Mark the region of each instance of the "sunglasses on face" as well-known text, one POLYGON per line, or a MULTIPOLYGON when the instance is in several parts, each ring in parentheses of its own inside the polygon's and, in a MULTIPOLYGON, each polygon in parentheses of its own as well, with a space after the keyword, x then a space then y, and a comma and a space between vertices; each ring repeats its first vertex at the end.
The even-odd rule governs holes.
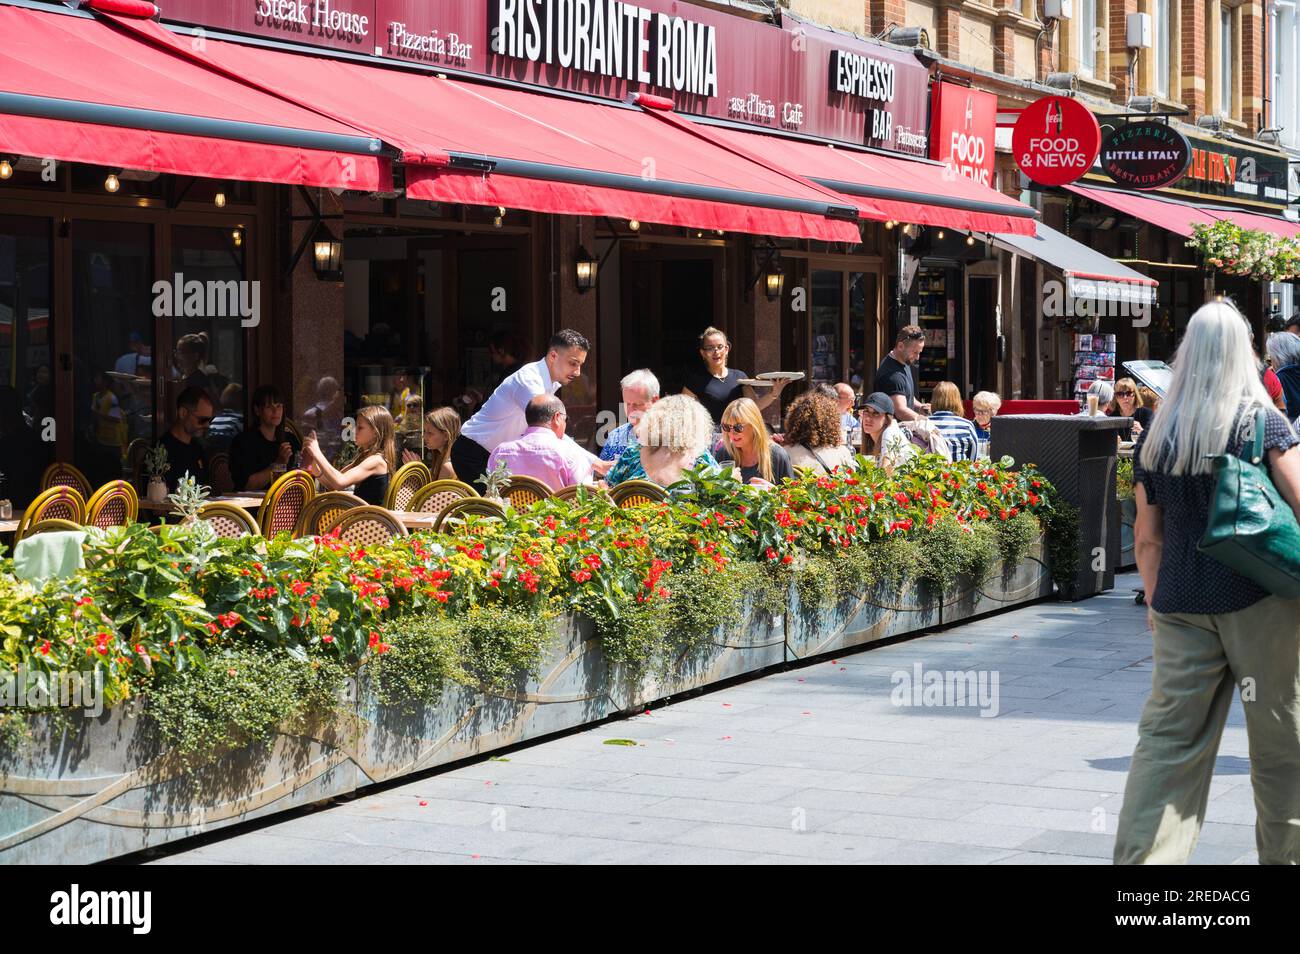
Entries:
POLYGON ((725 433, 734 433, 738 434, 743 432, 747 426, 743 423, 729 424, 724 423, 720 425, 721 429, 725 433))
POLYGON ((1115 397, 1134 397, 1136 396, 1135 392, 1126 390, 1115 391, 1115 397))
POLYGON ((701 351, 708 353, 719 353, 727 351, 730 345, 725 345, 707 346, 701 347, 701 351))

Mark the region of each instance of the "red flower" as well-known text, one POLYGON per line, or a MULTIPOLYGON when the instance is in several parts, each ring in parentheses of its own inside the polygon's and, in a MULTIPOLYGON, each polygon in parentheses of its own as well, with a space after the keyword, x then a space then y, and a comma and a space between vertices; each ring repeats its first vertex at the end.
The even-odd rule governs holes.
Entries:
POLYGON ((49 640, 45 640, 39 649, 39 652, 43 655, 47 656, 50 654, 51 644, 49 640))
POLYGON ((231 612, 218 615, 217 620, 224 628, 229 629, 233 628, 242 621, 242 617, 236 612, 231 612))
POLYGON ((525 570, 520 572, 519 579, 529 593, 536 593, 540 577, 535 573, 530 570, 525 570))
POLYGON ((310 584, 304 581, 298 580, 291 583, 291 588, 294 594, 298 596, 303 596, 310 587, 310 584))
POLYGON ((787 565, 791 563, 793 559, 791 555, 787 554, 788 555, 783 556, 781 560, 782 563, 787 565))
POLYGON ((768 547, 765 554, 768 560, 776 560, 778 555, 774 548, 768 547))
POLYGON ((535 550, 530 550, 523 555, 524 562, 529 566, 535 568, 541 565, 544 560, 543 554, 535 550))
POLYGON ((592 575, 590 571, 584 568, 580 568, 571 572, 571 576, 575 581, 580 583, 585 582, 590 579, 592 575))
POLYGON ((334 641, 334 637, 331 635, 324 635, 322 638, 322 642, 329 644, 334 641))
POLYGON ((368 646, 373 648, 381 641, 377 631, 371 631, 369 635, 368 646))
POLYGON ((603 566, 599 555, 593 553, 583 558, 583 562, 593 571, 597 571, 603 566))

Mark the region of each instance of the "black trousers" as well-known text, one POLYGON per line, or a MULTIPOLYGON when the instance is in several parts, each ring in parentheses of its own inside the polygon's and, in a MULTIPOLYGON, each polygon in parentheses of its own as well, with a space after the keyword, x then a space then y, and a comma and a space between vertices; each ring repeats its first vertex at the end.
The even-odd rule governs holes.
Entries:
POLYGON ((480 492, 484 489, 479 477, 487 471, 490 453, 475 441, 461 434, 453 444, 451 450, 451 462, 457 478, 463 482, 474 485, 480 492))

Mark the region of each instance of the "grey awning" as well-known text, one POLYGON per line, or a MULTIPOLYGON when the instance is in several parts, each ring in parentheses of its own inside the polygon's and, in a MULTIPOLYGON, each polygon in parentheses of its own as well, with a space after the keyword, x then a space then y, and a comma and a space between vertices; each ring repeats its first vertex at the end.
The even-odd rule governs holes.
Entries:
POLYGON ((1138 303, 1155 303, 1158 282, 1045 225, 1040 221, 1036 223, 1036 235, 1026 236, 999 233, 992 235, 992 242, 1010 251, 1028 256, 1060 271, 1066 279, 1065 292, 1069 298, 1138 303))

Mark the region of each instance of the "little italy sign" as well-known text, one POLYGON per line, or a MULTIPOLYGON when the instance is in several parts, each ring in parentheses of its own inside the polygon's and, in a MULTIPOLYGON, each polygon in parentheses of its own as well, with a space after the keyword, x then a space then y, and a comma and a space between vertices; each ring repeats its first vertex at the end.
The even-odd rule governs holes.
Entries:
POLYGON ((1191 149, 1187 138, 1164 122, 1135 122, 1120 125, 1109 132, 1101 148, 1100 159, 1102 170, 1116 182, 1134 189, 1144 190, 1157 189, 1180 179, 1186 171, 1191 159, 1191 149))

